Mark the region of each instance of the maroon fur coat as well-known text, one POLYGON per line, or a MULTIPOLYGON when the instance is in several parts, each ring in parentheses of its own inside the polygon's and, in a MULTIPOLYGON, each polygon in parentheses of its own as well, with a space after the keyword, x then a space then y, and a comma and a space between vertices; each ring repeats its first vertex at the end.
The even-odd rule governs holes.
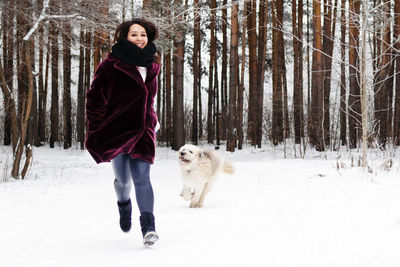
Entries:
POLYGON ((93 79, 90 90, 86 94, 87 99, 86 103, 87 133, 85 144, 88 151, 97 163, 106 162, 111 160, 121 153, 128 154, 133 158, 139 158, 152 164, 154 162, 155 148, 155 127, 157 123, 157 117, 153 107, 154 98, 157 92, 157 78, 160 68, 159 64, 153 63, 151 67, 147 68, 147 74, 145 83, 140 73, 136 66, 129 65, 109 55, 98 67, 93 79))

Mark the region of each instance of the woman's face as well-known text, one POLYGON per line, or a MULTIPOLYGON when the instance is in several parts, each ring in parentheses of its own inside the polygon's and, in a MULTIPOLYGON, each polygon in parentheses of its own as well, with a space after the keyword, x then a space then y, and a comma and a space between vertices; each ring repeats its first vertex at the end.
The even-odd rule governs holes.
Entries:
POLYGON ((147 34, 145 28, 138 24, 134 24, 130 26, 127 38, 127 40, 136 45, 140 48, 142 49, 147 46, 148 40, 147 34))

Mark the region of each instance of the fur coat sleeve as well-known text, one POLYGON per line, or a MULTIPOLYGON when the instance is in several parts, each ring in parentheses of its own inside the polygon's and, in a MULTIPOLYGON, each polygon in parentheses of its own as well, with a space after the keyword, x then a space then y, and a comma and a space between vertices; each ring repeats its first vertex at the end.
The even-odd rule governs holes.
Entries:
POLYGON ((94 76, 90 89, 86 95, 86 104, 87 132, 85 144, 88 151, 97 163, 107 162, 114 158, 121 153, 128 154, 133 158, 139 158, 152 164, 154 162, 155 148, 155 127, 157 123, 157 117, 153 107, 154 98, 157 92, 157 77, 160 68, 157 62, 147 69, 146 81, 143 81, 138 69, 134 66, 125 63, 115 58, 109 56, 98 67, 94 76))

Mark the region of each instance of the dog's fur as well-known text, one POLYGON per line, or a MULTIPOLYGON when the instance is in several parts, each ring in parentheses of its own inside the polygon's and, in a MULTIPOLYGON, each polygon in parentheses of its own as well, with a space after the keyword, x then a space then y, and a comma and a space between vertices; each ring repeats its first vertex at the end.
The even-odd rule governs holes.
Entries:
POLYGON ((214 150, 205 150, 190 144, 186 144, 179 149, 179 164, 180 164, 183 182, 183 188, 180 195, 187 201, 190 201, 190 208, 199 208, 203 206, 205 196, 210 192, 219 172, 222 171, 228 174, 233 174, 234 170, 233 165, 229 162, 222 159, 214 150))

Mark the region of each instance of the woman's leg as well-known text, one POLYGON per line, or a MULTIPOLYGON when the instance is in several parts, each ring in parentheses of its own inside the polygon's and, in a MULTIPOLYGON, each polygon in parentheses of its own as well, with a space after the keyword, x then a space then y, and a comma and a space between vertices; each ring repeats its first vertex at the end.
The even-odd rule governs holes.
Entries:
POLYGON ((150 179, 150 163, 147 162, 140 159, 135 159, 129 158, 129 164, 130 172, 132 177, 135 188, 136 198, 139 209, 141 213, 146 212, 153 213, 154 203, 154 196, 152 187, 150 179))
POLYGON ((115 175, 114 186, 117 197, 119 203, 125 203, 130 200, 130 195, 132 184, 131 175, 130 173, 129 162, 131 158, 126 154, 121 154, 114 158, 111 162, 112 167, 115 175))
POLYGON ((111 161, 115 176, 114 186, 118 201, 117 203, 120 216, 120 226, 122 231, 127 232, 131 229, 131 219, 132 207, 130 199, 130 195, 132 184, 131 177, 129 169, 129 156, 125 154, 120 154, 115 158, 111 161))
POLYGON ((146 247, 150 247, 159 239, 158 235, 155 231, 155 219, 153 214, 154 200, 154 196, 152 186, 150 180, 150 165, 149 163, 139 159, 132 159, 129 164, 133 181, 134 183, 137 203, 141 214, 140 219, 141 229, 143 237, 143 242, 146 247))

